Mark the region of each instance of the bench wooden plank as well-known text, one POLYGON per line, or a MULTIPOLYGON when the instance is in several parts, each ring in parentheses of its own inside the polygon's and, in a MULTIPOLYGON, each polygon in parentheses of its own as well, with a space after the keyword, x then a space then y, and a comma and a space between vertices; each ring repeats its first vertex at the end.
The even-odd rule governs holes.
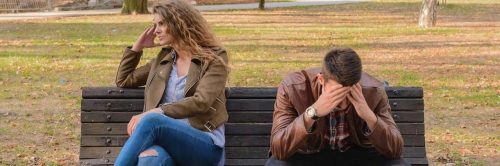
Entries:
MULTIPOLYGON (((112 111, 141 112, 143 109, 144 102, 143 99, 83 99, 81 105, 82 111, 112 111)), ((227 99, 227 109, 231 111, 237 110, 244 111, 273 111, 274 107, 275 99, 227 99)), ((389 99, 390 105, 393 111, 423 110, 424 108, 423 99, 389 99)))
MULTIPOLYGON (((123 146, 128 138, 128 135, 82 135, 81 140, 81 147, 97 147, 101 146, 112 147, 116 147, 123 146)), ((226 142, 225 147, 266 147, 270 145, 270 135, 248 135, 244 136, 238 135, 226 135, 226 142)), ((425 145, 424 135, 403 135, 405 147, 421 147, 425 145)))
POLYGON ((385 89, 386 93, 389 98, 423 98, 423 88, 421 87, 410 87, 392 86, 388 86, 390 87, 385 87, 385 89))
MULTIPOLYGON (((226 123, 225 127, 226 129, 226 134, 239 135, 261 135, 270 134, 271 129, 272 125, 271 123, 226 123)), ((402 135, 417 135, 424 134, 424 124, 422 123, 397 123, 397 125, 402 135)))
MULTIPOLYGON (((227 166, 261 166, 265 164, 267 160, 268 159, 226 159, 225 164, 227 166)), ((99 159, 81 159, 80 161, 80 165, 85 166, 104 166, 113 165, 115 158, 103 158, 99 159)), ((428 165, 427 158, 405 158, 406 161, 413 166, 419 166, 428 165)))
MULTIPOLYGON (((265 164, 267 160, 267 158, 265 159, 226 159, 225 164, 227 166, 261 166, 265 164)), ((80 164, 83 166, 87 166, 106 165, 113 165, 114 162, 116 158, 100 158, 98 159, 80 159, 80 164)), ((406 161, 413 166, 428 165, 428 163, 427 158, 405 158, 406 161)))
MULTIPOLYGON (((231 159, 246 158, 244 159, 253 158, 251 159, 267 158, 268 154, 267 153, 269 149, 269 147, 226 147, 226 158, 231 159)), ((416 158, 421 158, 426 157, 425 152, 425 147, 405 147, 403 150, 403 157, 416 158)))
MULTIPOLYGON (((271 131, 272 123, 225 123, 225 134, 230 135, 269 135, 271 131)), ((82 123, 81 131, 82 135, 104 134, 117 135, 125 135, 127 130, 127 123, 82 123)), ((424 123, 396 123, 402 135, 419 135, 424 134, 424 123)))
MULTIPOLYGON (((251 166, 249 165, 261 166, 265 164, 267 160, 268 159, 226 159, 225 165, 232 166, 251 166)), ((427 158, 405 158, 406 161, 413 166, 428 165, 428 163, 427 158)))
POLYGON ((116 123, 120 122, 124 123, 128 123, 132 117, 132 116, 142 113, 140 112, 81 112, 81 122, 84 123, 116 123))
POLYGON ((116 158, 98 158, 96 159, 80 159, 80 166, 104 166, 113 165, 115 161, 116 158))
MULTIPOLYGON (((82 87, 82 97, 85 99, 89 99, 116 98, 114 99, 123 98, 134 98, 139 99, 143 98, 144 92, 144 88, 129 88, 107 87, 82 87)), ((275 98, 277 92, 277 88, 273 87, 231 87, 226 89, 226 97, 229 98, 275 98)), ((385 87, 386 93, 389 98, 423 98, 423 89, 420 87, 385 87)))
POLYGON ((404 158, 407 162, 413 166, 425 166, 429 164, 427 158, 425 157, 421 157, 423 158, 404 158))
POLYGON ((87 159, 106 158, 113 158, 117 157, 122 147, 81 147, 80 150, 80 158, 87 159))
POLYGON ((229 87, 231 88, 226 88, 226 98, 231 99, 239 99, 243 98, 247 99, 252 98, 257 98, 261 99, 268 98, 274 99, 276 96, 277 92, 277 88, 275 87, 261 87, 257 88, 253 87, 229 87))
POLYGON ((267 159, 226 159, 225 164, 227 166, 262 166, 266 164, 267 159))
MULTIPOLYGON (((86 123, 98 123, 109 122, 113 123, 122 122, 129 122, 132 116, 142 112, 81 112, 81 122, 86 123)), ((228 123, 272 123, 273 112, 267 111, 268 112, 256 111, 229 111, 229 118, 228 123)), ((392 112, 395 122, 424 122, 424 116, 423 111, 396 111, 392 112)))

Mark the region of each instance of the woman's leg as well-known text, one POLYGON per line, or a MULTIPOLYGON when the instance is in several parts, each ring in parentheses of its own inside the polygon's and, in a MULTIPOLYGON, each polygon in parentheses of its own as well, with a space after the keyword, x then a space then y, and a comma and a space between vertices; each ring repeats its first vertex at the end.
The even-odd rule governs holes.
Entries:
POLYGON ((219 161, 222 154, 222 149, 214 144, 211 137, 199 130, 195 129, 188 125, 179 121, 163 115, 155 113, 150 113, 143 117, 137 126, 135 130, 122 149, 115 163, 117 165, 136 165, 139 154, 147 148, 153 145, 159 145, 165 149, 176 162, 178 165, 216 165, 219 161))
POLYGON ((153 145, 153 146, 144 151, 140 153, 138 162, 137 166, 173 166, 175 165, 173 160, 166 150, 165 151, 162 147, 157 145, 153 145))

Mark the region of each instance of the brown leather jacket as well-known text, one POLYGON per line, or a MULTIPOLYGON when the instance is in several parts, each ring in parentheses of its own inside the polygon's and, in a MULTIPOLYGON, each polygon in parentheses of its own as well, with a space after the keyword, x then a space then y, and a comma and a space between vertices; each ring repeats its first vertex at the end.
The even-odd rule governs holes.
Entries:
POLYGON ((217 47, 211 49, 219 56, 210 61, 202 60, 198 55, 193 55, 190 66, 188 71, 185 89, 185 99, 171 104, 162 105, 160 102, 167 84, 168 79, 172 69, 173 59, 171 55, 174 49, 170 48, 163 48, 157 56, 148 63, 136 69, 142 56, 142 52, 133 52, 129 46, 125 51, 119 67, 116 78, 116 83, 118 87, 137 87, 145 85, 144 106, 144 112, 160 106, 165 114, 170 117, 178 119, 183 118, 188 118, 189 122, 193 127, 203 131, 211 131, 227 121, 228 117, 226 106, 225 87, 228 74, 228 70, 226 66, 228 58, 225 50, 217 47))
MULTIPOLYGON (((281 84, 278 89, 273 117, 273 121, 270 146, 272 155, 278 159, 284 160, 296 153, 309 154, 316 153, 325 148, 329 148, 327 128, 326 118, 321 118, 316 121, 316 128, 309 134, 304 124, 303 114, 307 107, 311 106, 319 97, 321 90, 321 86, 317 78, 320 68, 313 68, 305 70, 309 78, 311 87, 307 87, 305 76, 302 72, 295 72, 288 75, 281 84)), ((348 108, 347 121, 349 125, 349 134, 353 144, 362 147, 373 147, 382 154, 389 158, 398 158, 401 156, 403 147, 403 139, 391 115, 391 110, 386 93, 381 82, 367 74, 363 72, 361 80, 362 91, 368 105, 378 118, 374 129, 369 133, 366 132, 367 127, 366 122, 357 115, 352 104, 348 108)))

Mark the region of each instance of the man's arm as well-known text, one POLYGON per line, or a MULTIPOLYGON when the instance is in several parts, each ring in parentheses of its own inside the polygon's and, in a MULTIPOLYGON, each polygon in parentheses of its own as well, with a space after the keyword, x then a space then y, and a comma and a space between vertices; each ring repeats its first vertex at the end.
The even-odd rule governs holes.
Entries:
POLYGON ((306 126, 312 126, 313 121, 310 119, 305 120, 305 116, 303 114, 299 115, 297 111, 294 108, 289 98, 287 89, 286 85, 283 81, 278 89, 275 105, 275 109, 273 115, 273 123, 271 135, 271 151, 274 157, 280 160, 284 160, 293 155, 307 136, 309 134, 315 133, 316 131, 309 133, 307 131, 306 126), (304 123, 308 123, 307 125, 304 123))
POLYGON ((385 156, 389 158, 400 158, 404 145, 402 136, 397 128, 395 123, 391 115, 391 109, 388 100, 388 98, 384 90, 380 88, 377 89, 377 96, 373 96, 379 98, 380 98, 377 105, 373 111, 367 105, 363 95, 361 91, 361 86, 358 84, 352 87, 351 93, 347 98, 352 102, 356 109, 357 114, 365 121, 367 125, 363 127, 365 131, 364 134, 370 141, 377 150, 385 156))

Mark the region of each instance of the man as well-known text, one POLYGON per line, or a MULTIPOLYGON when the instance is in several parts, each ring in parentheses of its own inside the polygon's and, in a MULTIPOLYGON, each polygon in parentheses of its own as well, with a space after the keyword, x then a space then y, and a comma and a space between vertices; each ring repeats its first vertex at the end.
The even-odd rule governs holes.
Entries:
POLYGON ((369 75, 363 72, 360 57, 351 49, 345 48, 331 50, 325 57, 322 68, 313 68, 289 74, 279 86, 276 99, 271 137, 271 150, 272 156, 265 165, 310 165, 314 166, 323 165, 409 165, 400 157, 403 149, 403 139, 392 118, 387 96, 382 83, 369 75))

